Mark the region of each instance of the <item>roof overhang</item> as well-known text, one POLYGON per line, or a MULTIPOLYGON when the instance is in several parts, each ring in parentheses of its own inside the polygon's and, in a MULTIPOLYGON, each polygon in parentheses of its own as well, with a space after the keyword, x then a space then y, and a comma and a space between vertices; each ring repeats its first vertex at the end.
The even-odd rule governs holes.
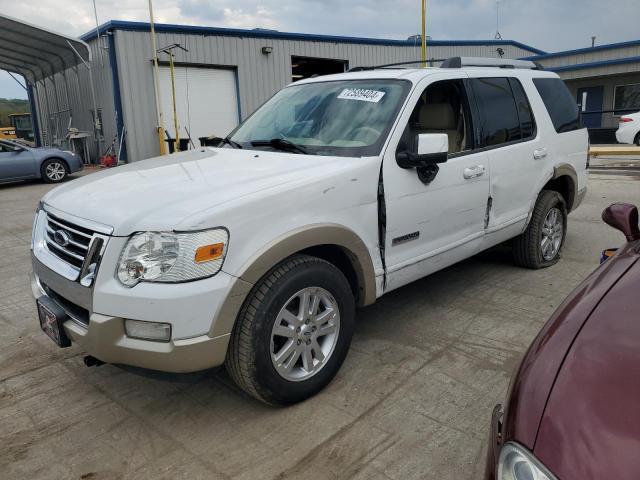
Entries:
POLYGON ((91 61, 91 51, 87 44, 81 40, 56 33, 46 29, 0 14, 0 68, 24 76, 31 84, 82 63, 91 61))

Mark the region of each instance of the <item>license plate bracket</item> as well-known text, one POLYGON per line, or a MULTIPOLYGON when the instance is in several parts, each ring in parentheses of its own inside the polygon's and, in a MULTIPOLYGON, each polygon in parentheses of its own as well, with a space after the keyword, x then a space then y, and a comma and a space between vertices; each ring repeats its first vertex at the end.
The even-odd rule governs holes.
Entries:
POLYGON ((68 319, 66 312, 47 297, 43 296, 36 300, 39 320, 41 328, 59 347, 64 348, 71 346, 71 342, 66 333, 63 327, 64 322, 68 319))

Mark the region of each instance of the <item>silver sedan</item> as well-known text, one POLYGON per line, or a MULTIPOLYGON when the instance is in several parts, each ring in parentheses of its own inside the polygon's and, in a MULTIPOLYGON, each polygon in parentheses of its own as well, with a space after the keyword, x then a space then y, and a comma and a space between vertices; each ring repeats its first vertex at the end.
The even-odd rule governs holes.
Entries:
POLYGON ((60 150, 55 148, 32 148, 20 143, 7 140, 0 140, 0 183, 31 179, 41 179, 48 183, 58 183, 65 179, 67 175, 82 170, 83 166, 82 159, 73 152, 60 150))

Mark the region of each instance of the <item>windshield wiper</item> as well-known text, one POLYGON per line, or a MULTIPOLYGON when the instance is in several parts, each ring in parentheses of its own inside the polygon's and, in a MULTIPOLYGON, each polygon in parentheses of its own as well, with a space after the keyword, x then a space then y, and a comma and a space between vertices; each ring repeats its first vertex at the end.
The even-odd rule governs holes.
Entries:
POLYGON ((252 146, 269 146, 274 148, 278 150, 301 153, 306 154, 308 153, 307 149, 302 146, 281 138, 273 138, 269 140, 255 140, 250 142, 252 146))
POLYGON ((226 144, 232 147, 233 148, 240 149, 244 148, 239 143, 232 140, 227 136, 228 137, 221 138, 220 141, 221 144, 226 144))

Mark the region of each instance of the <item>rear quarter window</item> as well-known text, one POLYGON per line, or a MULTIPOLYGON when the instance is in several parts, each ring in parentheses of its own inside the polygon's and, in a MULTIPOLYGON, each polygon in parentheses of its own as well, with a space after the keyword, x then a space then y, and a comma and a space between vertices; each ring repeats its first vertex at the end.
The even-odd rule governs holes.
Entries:
POLYGON ((581 129, 583 128, 579 115, 579 110, 577 105, 564 82, 558 78, 534 78, 533 82, 540 95, 553 123, 556 132, 561 133, 581 129))

